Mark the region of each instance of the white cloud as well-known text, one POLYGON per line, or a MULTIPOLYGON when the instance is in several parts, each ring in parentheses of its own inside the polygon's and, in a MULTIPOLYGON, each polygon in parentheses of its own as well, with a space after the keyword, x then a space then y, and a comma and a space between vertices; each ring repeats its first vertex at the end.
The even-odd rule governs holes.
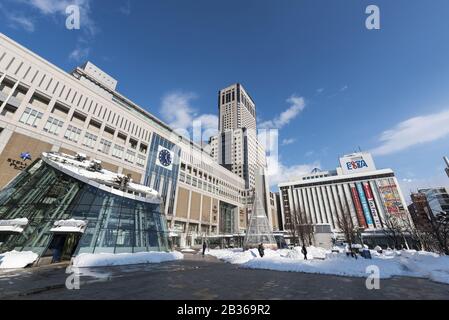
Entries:
POLYGON ((263 122, 259 124, 259 128, 266 129, 274 128, 279 129, 286 125, 298 115, 305 107, 305 102, 304 98, 296 95, 293 95, 286 100, 290 105, 288 109, 284 111, 278 116, 271 120, 263 122))
POLYGON ((324 88, 320 88, 316 89, 317 94, 321 94, 324 90, 324 88))
POLYGON ((69 58, 71 60, 73 60, 77 62, 81 62, 87 58, 89 54, 90 50, 90 48, 84 48, 78 47, 70 53, 69 58))
POLYGON ((22 2, 30 5, 45 15, 54 15, 58 14, 66 16, 66 8, 71 5, 75 5, 79 7, 80 11, 80 29, 90 36, 92 36, 96 34, 98 30, 94 22, 91 17, 91 0, 28 0, 22 2))
POLYGON ((281 162, 281 157, 278 152, 278 130, 269 130, 264 132, 259 133, 259 141, 265 148, 267 160, 267 174, 270 187, 273 190, 277 190, 277 185, 281 182, 285 182, 296 179, 303 174, 310 173, 315 168, 320 166, 319 162, 315 161, 314 163, 304 164, 297 164, 289 166, 286 165, 281 162))
POLYGON ((447 176, 443 173, 440 175, 431 176, 424 178, 404 178, 399 180, 399 183, 401 190, 406 202, 409 203, 411 202, 410 197, 410 192, 417 192, 418 189, 430 188, 443 187, 449 188, 449 180, 447 176))
POLYGON ((297 140, 294 138, 287 138, 282 140, 282 145, 288 145, 292 144, 297 140))
POLYGON ((33 21, 29 18, 24 16, 12 14, 13 13, 7 13, 9 14, 5 14, 8 21, 8 25, 13 28, 22 28, 27 31, 30 32, 34 32, 35 30, 35 26, 33 21))
POLYGON ((394 128, 384 131, 379 138, 380 145, 372 150, 370 152, 377 156, 390 154, 407 149, 413 146, 434 141, 449 135, 449 110, 445 110, 441 112, 423 116, 419 116, 411 118, 397 124, 394 128))
POLYGON ((1 12, 0 19, 1 19, 10 27, 14 29, 23 29, 26 31, 30 32, 34 32, 35 30, 35 25, 33 20, 31 17, 23 15, 23 13, 18 13, 8 8, 7 10, 0 2, 0 14, 1 12))
MULTIPOLYGON (((73 5, 78 6, 80 15, 80 27, 81 35, 77 41, 76 48, 69 53, 69 60, 81 61, 82 59, 86 59, 91 50, 87 44, 93 41, 95 36, 99 31, 94 21, 91 17, 91 0, 16 0, 18 3, 29 6, 45 16, 61 16, 66 19, 68 15, 66 12, 67 7, 73 5)), ((27 21, 16 21, 17 24, 22 23, 22 27, 34 30, 34 26, 32 27, 27 21)), ((66 28, 65 20, 56 19, 60 25, 61 28, 66 28)))
POLYGON ((310 157, 314 155, 316 153, 312 150, 308 151, 305 153, 306 158, 307 157, 310 157))
POLYGON ((127 15, 127 16, 131 14, 131 5, 130 0, 127 0, 124 5, 119 8, 119 10, 122 14, 127 15))
POLYGON ((162 117, 174 130, 180 134, 187 135, 192 138, 192 135, 195 142, 206 141, 210 136, 215 135, 218 131, 218 116, 211 114, 204 114, 198 115, 196 109, 191 105, 193 100, 197 97, 195 93, 177 91, 165 95, 162 99, 160 111, 162 117))
POLYGON ((340 92, 346 91, 349 87, 347 86, 349 85, 344 85, 340 90, 340 92))
POLYGON ((299 176, 310 173, 314 168, 320 168, 321 166, 319 162, 315 162, 307 164, 297 164, 289 166, 285 165, 278 159, 274 157, 269 156, 267 160, 269 165, 267 174, 269 183, 272 190, 277 189, 277 185, 282 182, 286 182, 296 180, 299 176))

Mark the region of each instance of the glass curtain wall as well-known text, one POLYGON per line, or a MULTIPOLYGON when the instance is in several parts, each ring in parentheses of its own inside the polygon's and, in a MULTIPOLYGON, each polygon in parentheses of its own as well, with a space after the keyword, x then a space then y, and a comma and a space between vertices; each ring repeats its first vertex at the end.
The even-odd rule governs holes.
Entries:
POLYGON ((54 234, 50 231, 55 221, 71 219, 87 221, 87 226, 81 239, 75 254, 107 252, 112 253, 152 251, 165 251, 169 249, 167 239, 168 235, 165 216, 161 212, 161 205, 157 203, 151 203, 114 194, 82 182, 65 174, 42 161, 38 160, 18 176, 4 189, 0 193, 0 220, 26 218, 30 221, 22 233, 12 234, 2 234, 0 242, 0 252, 13 250, 22 251, 32 251, 40 255, 46 250, 54 234))

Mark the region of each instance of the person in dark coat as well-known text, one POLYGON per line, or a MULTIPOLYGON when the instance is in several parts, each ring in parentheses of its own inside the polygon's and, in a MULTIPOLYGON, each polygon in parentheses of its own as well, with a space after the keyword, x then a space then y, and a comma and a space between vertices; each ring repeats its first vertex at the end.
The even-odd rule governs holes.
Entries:
POLYGON ((301 251, 304 256, 304 260, 307 260, 307 253, 308 253, 306 248, 304 244, 303 243, 302 249, 301 251))
POLYGON ((264 248, 263 243, 260 243, 259 247, 258 245, 258 250, 261 257, 265 256, 264 255, 264 248))
POLYGON ((203 249, 202 254, 204 257, 206 250, 207 246, 206 242, 203 242, 203 249))

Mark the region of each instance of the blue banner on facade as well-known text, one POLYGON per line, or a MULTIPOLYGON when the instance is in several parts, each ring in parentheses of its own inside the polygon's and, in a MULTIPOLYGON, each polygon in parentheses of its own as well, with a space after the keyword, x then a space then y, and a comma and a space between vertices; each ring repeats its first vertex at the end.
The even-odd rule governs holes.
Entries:
POLYGON ((374 226, 372 218, 370 212, 370 208, 368 204, 368 202, 365 196, 362 184, 361 183, 357 183, 356 185, 357 187, 357 191, 358 191, 362 206, 367 224, 368 224, 368 228, 373 228, 374 226))

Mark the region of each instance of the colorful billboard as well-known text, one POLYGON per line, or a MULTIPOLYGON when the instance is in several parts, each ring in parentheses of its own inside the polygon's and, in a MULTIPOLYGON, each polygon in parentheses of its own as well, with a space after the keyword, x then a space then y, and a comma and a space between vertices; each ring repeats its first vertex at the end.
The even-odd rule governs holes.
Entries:
POLYGON ((372 219, 369 206, 363 190, 362 184, 360 183, 356 183, 357 189, 360 199, 363 210, 368 228, 374 228, 373 220, 372 219))
POLYGON ((381 228, 381 225, 378 213, 375 202, 373 193, 370 186, 368 182, 363 182, 363 186, 367 200, 368 202, 372 217, 373 217, 376 229, 377 228, 381 228))
POLYGON ((358 222, 360 227, 366 228, 368 227, 365 220, 362 206, 361 205, 357 191, 355 184, 351 184, 351 186, 350 186, 353 202, 356 209, 357 217, 358 222))
POLYGON ((393 214, 397 215, 404 212, 404 207, 401 200, 397 187, 393 179, 382 179, 377 181, 377 185, 378 189, 386 210, 388 214, 393 214))

